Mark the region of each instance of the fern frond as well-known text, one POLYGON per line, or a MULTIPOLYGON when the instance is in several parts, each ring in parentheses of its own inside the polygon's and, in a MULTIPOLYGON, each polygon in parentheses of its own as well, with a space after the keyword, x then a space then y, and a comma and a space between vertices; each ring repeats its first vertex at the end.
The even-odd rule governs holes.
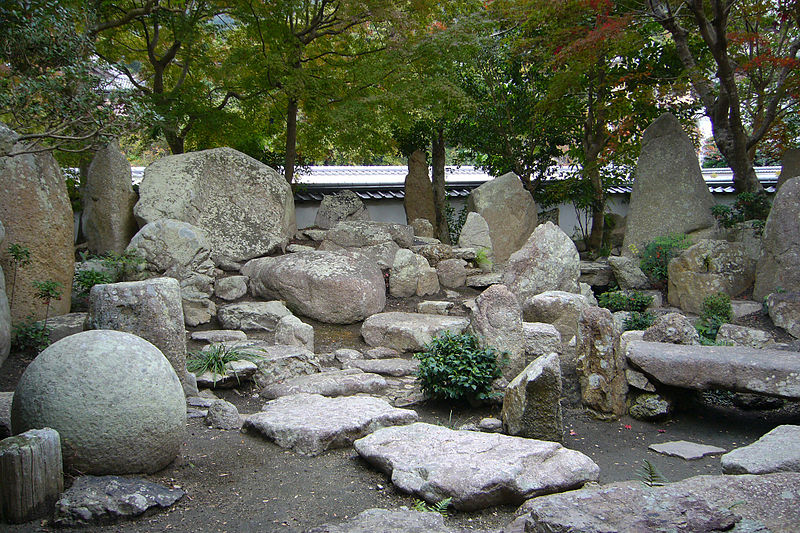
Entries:
POLYGON ((651 487, 656 486, 663 486, 669 482, 665 476, 649 461, 645 459, 642 466, 637 472, 640 479, 644 484, 651 487))

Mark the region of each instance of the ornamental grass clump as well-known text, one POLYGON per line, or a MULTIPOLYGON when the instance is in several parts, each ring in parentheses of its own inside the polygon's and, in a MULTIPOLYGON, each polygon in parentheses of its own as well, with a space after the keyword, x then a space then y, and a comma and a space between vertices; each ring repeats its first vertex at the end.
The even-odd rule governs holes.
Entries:
POLYGON ((507 361, 509 355, 492 347, 482 346, 478 337, 470 333, 456 334, 445 332, 435 338, 425 347, 425 351, 414 356, 421 361, 416 375, 423 392, 434 398, 449 400, 485 400, 492 397, 492 382, 502 375, 501 368, 507 361))

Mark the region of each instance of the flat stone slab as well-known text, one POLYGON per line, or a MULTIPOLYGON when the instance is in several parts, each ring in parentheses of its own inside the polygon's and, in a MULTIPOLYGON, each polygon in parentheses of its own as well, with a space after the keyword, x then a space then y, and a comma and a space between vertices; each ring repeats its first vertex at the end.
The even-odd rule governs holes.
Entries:
POLYGON ((173 489, 140 479, 133 479, 114 476, 83 476, 76 479, 71 487, 62 494, 55 507, 55 525, 60 526, 75 526, 108 521, 133 518, 152 508, 167 508, 179 500, 185 493, 180 489, 173 489))
POLYGON ((419 418, 415 411, 393 407, 383 399, 367 396, 358 396, 329 398, 316 394, 297 394, 282 397, 267 403, 261 412, 251 415, 245 419, 244 427, 256 430, 263 436, 284 448, 291 448, 300 453, 308 455, 317 455, 328 449, 346 447, 354 441, 374 431, 384 427, 415 422, 419 418))
POLYGON ((257 365, 258 369, 254 378, 258 385, 263 386, 281 382, 298 376, 318 373, 321 369, 321 365, 317 356, 305 347, 291 345, 273 344, 257 340, 249 340, 245 341, 233 341, 222 343, 227 349, 234 349, 251 357, 253 362, 257 365))
POLYGON ((466 278, 465 286, 476 288, 484 288, 494 284, 499 284, 503 283, 503 273, 487 273, 485 274, 481 274, 471 275, 466 278))
POLYGON ((376 533, 381 532, 404 533, 457 533, 469 531, 473 533, 480 533, 473 530, 466 530, 459 528, 451 528, 445 525, 444 518, 441 514, 433 512, 422 512, 403 508, 398 510, 376 509, 367 509, 355 517, 339 524, 328 524, 308 529, 304 533, 376 533))
POLYGON ((201 388, 233 388, 251 381, 258 369, 257 365, 250 361, 242 360, 228 362, 225 367, 225 374, 221 375, 208 371, 196 376, 197 386, 201 388))
POLYGON ((681 345, 633 340, 627 344, 626 355, 628 362, 648 376, 665 385, 698 390, 719 389, 766 394, 791 399, 800 399, 800 353, 770 349, 757 349, 740 346, 713 346, 681 345))
POLYGON ((267 399, 272 399, 301 393, 316 394, 332 397, 341 396, 348 396, 361 393, 374 394, 383 391, 388 385, 385 379, 379 375, 371 373, 366 373, 359 369, 354 368, 324 372, 296 377, 281 382, 265 385, 260 394, 267 399))
POLYGON ((438 334, 447 331, 456 334, 462 333, 470 323, 468 318, 417 313, 387 312, 372 315, 364 321, 361 330, 362 337, 368 345, 389 347, 401 351, 422 351, 427 344, 438 334))
POLYGON ((191 333, 191 340, 202 341, 210 343, 214 343, 230 341, 243 341, 247 340, 247 336, 245 332, 240 330, 207 330, 203 331, 196 331, 191 333))
POLYGON ((776 472, 800 472, 800 425, 781 425, 767 433, 751 445, 735 449, 721 457, 721 462, 723 473, 728 474, 764 474, 776 472))
POLYGON ((606 532, 707 532, 734 531, 742 533, 794 532, 800 522, 800 473, 779 473, 778 474, 731 476, 724 475, 698 476, 662 486, 649 487, 640 481, 626 481, 531 499, 518 510, 519 517, 500 531, 504 533, 518 533, 534 531, 593 533, 606 532))
POLYGON ((357 368, 365 372, 377 374, 385 376, 400 377, 413 375, 417 372, 420 362, 416 359, 390 358, 386 359, 370 359, 352 360, 348 362, 348 367, 357 368))
POLYGON ((497 505, 518 504, 534 496, 578 488, 588 481, 598 480, 599 468, 591 459, 579 452, 567 449, 557 443, 496 434, 453 430, 440 426, 416 422, 408 426, 384 428, 356 441, 354 445, 357 452, 378 470, 390 475, 393 484, 401 490, 415 495, 431 503, 450 497, 455 508, 459 510, 475 510, 497 505))
POLYGON ((727 452, 722 448, 681 440, 649 445, 649 449, 658 453, 670 456, 679 457, 685 460, 692 460, 699 459, 708 455, 718 454, 727 452))

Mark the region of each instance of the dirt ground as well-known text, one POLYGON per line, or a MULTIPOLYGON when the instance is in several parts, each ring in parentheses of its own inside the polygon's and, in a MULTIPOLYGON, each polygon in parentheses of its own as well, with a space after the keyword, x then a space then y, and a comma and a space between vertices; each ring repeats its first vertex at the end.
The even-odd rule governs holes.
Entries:
MULTIPOLYGON (((393 508, 415 505, 415 498, 395 490, 388 478, 363 462, 352 448, 328 451, 317 457, 308 457, 281 448, 255 435, 206 428, 202 419, 190 419, 187 439, 179 457, 169 467, 146 479, 185 490, 187 495, 169 510, 153 513, 134 521, 88 527, 86 531, 123 532, 178 531, 217 532, 299 532, 317 525, 351 517, 370 507, 393 508)), ((800 405, 794 403, 773 411, 745 411, 729 406, 713 404, 687 393, 683 409, 667 421, 652 424, 627 418, 611 422, 595 421, 578 408, 564 409, 565 446, 585 453, 600 466, 600 483, 637 478, 637 472, 645 459, 653 463, 668 480, 675 481, 699 474, 721 474, 719 455, 689 462, 648 451, 648 445, 673 440, 685 440, 731 449, 749 444, 777 425, 787 423, 800 424, 800 405)), ((414 406, 422 421, 456 427, 489 416, 499 417, 499 406, 479 409, 430 401, 414 406)), ((478 530, 491 530, 510 522, 516 507, 501 507, 473 513, 451 513, 447 519, 449 525, 478 530)), ((357 326, 335 327, 314 323, 318 353, 344 347, 365 348, 357 326)), ((32 356, 14 352, 0 369, 0 391, 12 391, 32 356)), ((255 413, 263 403, 253 388, 218 392, 219 396, 235 404, 241 413, 255 413)), ((7 527, 8 532, 51 531, 51 526, 46 521, 7 527)), ((415 305, 413 301, 390 300, 387 310, 397 310, 415 305)), ((764 326, 768 323, 763 317, 747 318, 746 324, 764 326)))

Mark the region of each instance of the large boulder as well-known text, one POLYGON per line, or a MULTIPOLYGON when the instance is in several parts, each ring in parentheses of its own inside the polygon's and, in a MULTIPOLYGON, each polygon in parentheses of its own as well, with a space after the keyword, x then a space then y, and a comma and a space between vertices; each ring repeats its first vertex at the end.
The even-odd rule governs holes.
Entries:
POLYGON ((800 177, 790 179, 783 184, 776 195, 764 229, 763 252, 756 268, 756 277, 753 295, 753 300, 760 301, 769 294, 780 290, 793 291, 800 291, 800 177))
POLYGON ((791 335, 796 338, 800 338, 800 291, 780 293, 772 293, 766 299, 766 304, 769 315, 775 325, 784 329, 791 335))
POLYGON ((692 323, 683 315, 679 313, 668 313, 658 317, 652 325, 645 330, 643 337, 644 341, 687 345, 700 344, 699 335, 692 323))
POLYGON ((784 183, 790 179, 796 177, 800 177, 800 148, 792 148, 785 151, 783 155, 781 172, 776 186, 776 190, 781 188, 784 183))
POLYGON ((432 184, 429 174, 429 169, 424 151, 416 150, 408 158, 408 173, 405 178, 404 189, 404 206, 406 214, 406 219, 410 222, 419 218, 427 220, 435 227, 436 223, 436 214, 432 184))
POLYGON ((301 375, 266 385, 260 393, 263 398, 271 399, 301 394, 313 394, 331 397, 348 396, 359 394, 376 394, 382 392, 388 385, 384 377, 355 368, 347 368, 340 370, 332 370, 301 375))
POLYGON ((537 358, 512 380, 506 388, 503 403, 502 412, 503 428, 507 434, 542 440, 562 442, 563 434, 562 411, 560 401, 562 389, 562 378, 558 353, 551 353, 537 358))
POLYGON ((635 175, 622 252, 627 255, 635 255, 634 249, 643 250, 646 244, 659 236, 675 233, 685 233, 697 239, 710 237, 715 227, 715 220, 710 211, 715 203, 702 175, 694 146, 675 116, 666 112, 653 122, 644 132, 641 151, 635 175))
MULTIPOLYGON (((0 157, 0 215, 6 234, 5 244, 0 252, 0 265, 6 277, 6 289, 13 298, 11 305, 12 320, 16 322, 32 315, 35 320, 44 319, 47 308, 44 303, 36 298, 32 282, 51 280, 61 284, 62 295, 60 299, 50 301, 49 314, 53 316, 70 312, 70 295, 74 271, 74 219, 63 176, 57 162, 49 152, 43 153, 0 157), (13 243, 29 248, 31 264, 17 269, 7 249, 13 243)), ((20 143, 13 146, 15 152, 27 148, 20 143)))
POLYGON ((259 302, 244 302, 229 304, 220 307, 217 313, 217 318, 221 326, 226 329, 237 330, 258 330, 270 332, 274 332, 279 321, 286 316, 291 316, 291 311, 280 301, 259 302))
POLYGON ((526 322, 539 322, 551 324, 557 329, 561 336, 562 343, 568 343, 577 332, 578 326, 578 319, 582 310, 589 307, 589 303, 583 295, 564 291, 546 291, 532 297, 523 303, 523 315, 526 322))
POLYGON ((626 256, 611 256, 608 260, 618 285, 622 290, 633 289, 647 289, 651 287, 651 284, 647 277, 640 268, 638 261, 626 256))
POLYGON ((504 263, 513 253, 521 248, 537 225, 537 207, 530 193, 526 191, 519 177, 512 173, 507 174, 486 182, 471 192, 467 202, 468 210, 480 214, 485 220, 489 227, 495 262, 504 263))
POLYGON ((743 244, 719 240, 708 240, 704 239, 688 248, 668 264, 668 299, 670 304, 685 311, 698 314, 702 313, 704 299, 723 292, 734 298, 749 290, 754 280, 755 270, 755 261, 751 258, 743 244))
POLYGON ((358 515, 340 524, 327 524, 309 529, 304 533, 369 533, 382 532, 405 533, 458 533, 464 530, 455 530, 445 524, 443 515, 438 513, 416 511, 404 507, 396 510, 379 509, 375 508, 365 510, 358 515))
POLYGON ((721 463, 724 474, 765 474, 777 472, 800 472, 800 425, 781 425, 770 431, 750 445, 735 449, 721 457, 721 463))
POLYGON ((357 322, 383 310, 386 302, 386 290, 383 276, 375 262, 360 254, 354 253, 349 254, 316 251, 297 253, 279 257, 254 259, 243 266, 241 272, 250 278, 250 288, 253 295, 257 297, 284 300, 289 308, 296 313, 325 323, 344 324, 357 322))
POLYGON ((328 195, 324 195, 317 212, 315 219, 315 226, 324 229, 329 229, 335 226, 339 222, 343 221, 364 220, 369 220, 370 216, 360 197, 352 191, 348 190, 344 190, 328 195))
POLYGON ((180 382, 170 363, 154 345, 135 335, 117 331, 98 330, 84 332, 65 338, 49 346, 27 367, 15 391, 12 407, 12 425, 15 434, 34 428, 51 427, 60 433, 64 460, 68 469, 82 473, 103 474, 152 473, 165 467, 176 457, 185 438, 186 428, 186 406, 180 382))
POLYGON ((284 248, 296 232, 294 201, 291 189, 283 177, 271 168, 248 156, 230 148, 217 148, 165 157, 156 161, 146 168, 140 188, 140 199, 133 210, 140 226, 164 218, 176 219, 198 226, 207 232, 215 263, 222 264, 247 260, 284 248))
POLYGON ((437 272, 424 257, 407 249, 401 248, 396 252, 389 276, 389 291, 391 296, 398 297, 423 296, 435 294, 439 291, 439 281, 437 272))
POLYGON ((522 309, 516 297, 503 285, 491 285, 477 297, 471 313, 471 328, 481 340, 481 345, 493 347, 500 351, 508 353, 508 363, 502 367, 503 377, 509 381, 513 380, 527 365, 523 330, 522 309))
POLYGON ((625 371, 626 367, 625 356, 620 349, 620 335, 610 310, 597 307, 588 307, 581 312, 576 346, 577 358, 577 369, 579 376, 583 403, 597 416, 603 418, 623 416, 626 412, 626 399, 628 387, 625 371))
POLYGON ((5 288, 5 282, 2 267, 0 267, 0 367, 4 363, 10 352, 12 328, 10 307, 5 288))
POLYGON ((578 279, 580 275, 580 260, 578 252, 572 240, 558 227, 549 222, 537 227, 522 248, 512 254, 507 263, 503 281, 517 297, 525 308, 531 298, 546 291, 561 291, 575 293, 579 292, 578 279))
POLYGON ((401 248, 408 248, 413 245, 414 239, 413 227, 406 225, 386 222, 364 221, 345 221, 337 224, 326 233, 324 243, 331 243, 344 248, 363 248, 382 244, 391 240, 401 248))
POLYGON ((399 351, 420 351, 440 333, 447 331, 454 334, 462 334, 469 324, 469 319, 461 317, 399 312, 386 312, 375 314, 366 319, 362 325, 361 334, 367 344, 373 346, 389 347, 399 351))
POLYGON ((121 152, 117 141, 112 141, 97 151, 89 167, 82 193, 83 209, 81 224, 90 251, 99 254, 110 252, 121 254, 125 249, 138 228, 132 209, 138 198, 132 187, 130 163, 121 152))
POLYGON ((488 260, 494 260, 494 253, 490 229, 488 224, 484 218, 477 212, 470 212, 467 216, 466 220, 461 230, 458 241, 458 246, 462 248, 471 248, 477 250, 486 250, 488 260))

